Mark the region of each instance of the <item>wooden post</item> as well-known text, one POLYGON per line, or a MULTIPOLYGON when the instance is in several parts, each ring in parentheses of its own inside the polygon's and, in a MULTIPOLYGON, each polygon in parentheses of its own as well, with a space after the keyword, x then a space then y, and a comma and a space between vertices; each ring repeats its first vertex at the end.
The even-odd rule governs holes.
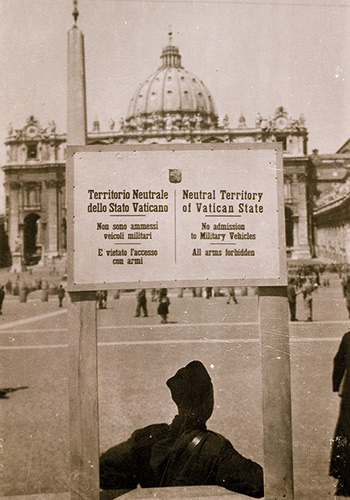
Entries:
MULTIPOLYGON (((70 474, 71 500, 99 500, 99 434, 98 409, 97 354, 97 329, 95 292, 72 292, 68 302, 69 322, 68 333, 69 341, 69 387, 70 419, 70 474)), ((75 24, 68 33, 68 75, 67 98, 67 145, 85 145, 87 137, 86 102, 84 47, 84 40, 83 35, 76 25, 78 13, 77 7, 73 13, 75 24)), ((69 225, 73 225, 73 214, 70 206, 68 207, 69 225)), ((68 255, 70 259, 74 249, 70 238, 68 255)))
POLYGON ((278 499, 289 500, 294 499, 293 484, 293 460, 292 437, 291 392, 288 320, 288 308, 286 287, 259 287, 259 323, 261 347, 261 356, 263 412, 264 473, 265 493, 265 500, 274 500, 278 499))
POLYGON ((70 414, 70 456, 71 472, 70 476, 71 500, 99 500, 99 450, 98 427, 98 398, 97 375, 97 318, 95 292, 76 292, 70 294, 71 301, 69 305, 69 392, 70 414))

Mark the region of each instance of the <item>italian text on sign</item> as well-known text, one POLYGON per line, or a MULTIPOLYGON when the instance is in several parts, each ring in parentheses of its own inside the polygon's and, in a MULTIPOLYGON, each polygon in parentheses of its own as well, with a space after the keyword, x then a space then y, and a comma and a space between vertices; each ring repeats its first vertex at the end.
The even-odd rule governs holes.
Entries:
POLYGON ((242 284, 261 286, 286 285, 282 157, 280 148, 277 144, 231 145, 214 145, 186 146, 100 147, 94 146, 70 147, 68 153, 69 289, 73 291, 116 287, 121 288, 140 286, 186 286, 242 284))

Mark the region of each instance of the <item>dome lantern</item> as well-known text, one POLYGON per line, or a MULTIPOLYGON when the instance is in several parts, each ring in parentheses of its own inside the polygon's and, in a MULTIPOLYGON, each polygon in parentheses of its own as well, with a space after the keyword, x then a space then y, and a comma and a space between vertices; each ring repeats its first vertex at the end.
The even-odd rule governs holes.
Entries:
POLYGON ((170 30, 169 35, 169 42, 168 46, 163 49, 161 57, 163 63, 162 64, 161 68, 171 68, 169 67, 181 68, 181 56, 178 48, 172 45, 172 33, 170 30))

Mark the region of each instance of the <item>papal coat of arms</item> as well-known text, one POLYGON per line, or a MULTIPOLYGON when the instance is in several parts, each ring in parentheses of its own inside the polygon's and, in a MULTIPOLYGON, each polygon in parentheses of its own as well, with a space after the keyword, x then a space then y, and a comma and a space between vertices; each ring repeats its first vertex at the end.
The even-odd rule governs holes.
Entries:
POLYGON ((172 183, 180 183, 182 180, 182 171, 179 169, 169 169, 169 181, 172 183))

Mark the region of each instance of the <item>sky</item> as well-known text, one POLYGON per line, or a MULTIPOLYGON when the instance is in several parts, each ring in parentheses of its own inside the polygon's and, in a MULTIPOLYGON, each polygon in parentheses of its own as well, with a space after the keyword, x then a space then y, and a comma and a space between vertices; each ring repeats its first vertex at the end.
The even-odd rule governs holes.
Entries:
MULTIPOLYGON (((239 116, 243 112, 248 126, 254 126, 257 112, 265 118, 271 117, 279 106, 285 107, 290 116, 296 119, 303 113, 309 134, 308 153, 317 148, 320 153, 335 153, 350 137, 350 0, 206 0, 166 0, 78 0, 79 13, 78 26, 84 32, 85 41, 88 129, 92 130, 92 122, 98 118, 102 130, 107 130, 110 117, 119 125, 120 119, 126 116, 129 102, 137 87, 160 66, 162 48, 168 44, 168 30, 173 30, 173 44, 179 47, 183 66, 203 81, 212 94, 220 120, 227 114, 232 128, 237 125, 239 116)), ((0 0, 0 113, 0 164, 6 163, 5 141, 9 123, 16 129, 24 128, 28 116, 34 115, 43 128, 54 119, 59 133, 66 132, 67 31, 72 27, 73 0, 0 0)), ((3 212, 3 177, 0 173, 0 213, 3 212)))

